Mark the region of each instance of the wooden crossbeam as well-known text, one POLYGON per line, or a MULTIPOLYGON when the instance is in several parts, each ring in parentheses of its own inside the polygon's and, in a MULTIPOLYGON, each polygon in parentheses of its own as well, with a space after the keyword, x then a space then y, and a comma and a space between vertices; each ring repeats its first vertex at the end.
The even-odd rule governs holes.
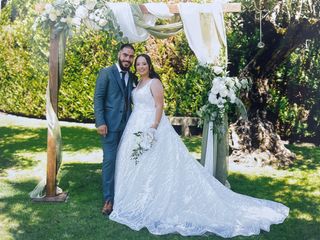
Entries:
MULTIPOLYGON (((227 13, 228 12, 241 12, 241 3, 228 3, 223 5, 223 11, 227 13)), ((178 4, 168 4, 168 7, 170 12, 176 14, 174 13, 179 13, 179 11, 178 4)), ((147 9, 144 5, 139 5, 142 12, 146 14, 149 13, 147 9)))

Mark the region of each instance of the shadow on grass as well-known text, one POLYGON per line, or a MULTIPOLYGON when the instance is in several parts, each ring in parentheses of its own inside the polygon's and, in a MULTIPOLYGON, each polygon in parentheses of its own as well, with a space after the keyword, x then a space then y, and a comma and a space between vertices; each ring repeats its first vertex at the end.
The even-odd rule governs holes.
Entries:
POLYGON ((230 181, 233 191, 251 196, 258 198, 266 199, 280 202, 287 206, 291 209, 290 216, 295 217, 299 217, 300 213, 307 214, 311 217, 313 221, 319 220, 319 206, 320 200, 314 196, 310 196, 309 192, 305 190, 305 185, 292 184, 288 185, 285 180, 275 179, 277 178, 266 177, 260 176, 256 178, 250 178, 242 174, 234 173, 227 179, 230 181))
POLYGON ((294 162, 292 166, 287 170, 291 171, 294 171, 298 169, 303 171, 314 170, 320 168, 320 148, 318 147, 305 147, 292 145, 288 145, 290 146, 287 146, 289 150, 293 151, 297 156, 297 158, 294 162))
MULTIPOLYGON (((60 182, 60 186, 63 190, 68 191, 70 196, 68 202, 60 204, 36 203, 31 203, 27 193, 34 187, 36 182, 32 180, 21 182, 6 181, 5 184, 14 189, 14 193, 0 199, 0 202, 3 209, 0 214, 5 216, 8 222, 13 222, 8 231, 14 239, 28 240, 29 239, 110 239, 114 240, 137 239, 162 239, 181 240, 186 238, 181 236, 172 234, 164 236, 156 236, 152 235, 145 229, 138 232, 132 230, 127 227, 109 220, 104 217, 100 214, 100 209, 102 205, 101 170, 101 164, 96 164, 69 163, 71 164, 64 164, 59 175, 60 182)), ((320 235, 319 226, 320 222, 315 220, 319 214, 315 210, 320 199, 313 198, 309 198, 303 190, 303 186, 287 185, 284 180, 268 177, 250 178, 240 174, 232 174, 229 178, 234 191, 256 197, 279 201, 290 207, 292 212, 289 217, 283 224, 272 226, 270 233, 262 232, 259 236, 245 237, 237 237, 232 239, 268 239, 277 240, 302 239, 315 240, 320 235), (309 220, 301 218, 300 214, 307 214, 313 218, 309 220)), ((216 236, 210 236, 208 237, 189 237, 187 238, 193 240, 200 239, 223 239, 216 236)))
MULTIPOLYGON (((26 168, 35 166, 38 163, 33 159, 23 157, 18 153, 33 153, 46 152, 47 148, 47 129, 43 128, 29 128, 7 127, 0 127, 0 173, 9 168, 14 167, 18 169, 26 168)), ((61 127, 63 151, 78 151, 82 150, 87 151, 91 151, 96 148, 100 149, 100 142, 96 130, 76 127, 61 127)))

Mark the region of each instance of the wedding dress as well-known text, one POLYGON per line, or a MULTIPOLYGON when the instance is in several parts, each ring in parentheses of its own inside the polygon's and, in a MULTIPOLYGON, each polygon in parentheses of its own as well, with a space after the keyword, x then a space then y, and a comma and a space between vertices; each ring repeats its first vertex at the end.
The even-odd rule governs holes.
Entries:
POLYGON ((150 88, 152 80, 142 87, 134 89, 132 93, 134 108, 120 142, 116 163, 114 208, 109 218, 114 221, 126 225, 135 230, 139 230, 145 227, 153 234, 159 235, 171 233, 178 233, 184 236, 214 234, 224 237, 232 237, 238 235, 248 236, 260 233, 260 229, 270 231, 270 225, 282 223, 289 213, 289 208, 280 203, 255 198, 233 192, 224 186, 211 175, 190 153, 171 125, 167 117, 163 114, 161 121, 156 132, 156 141, 150 150, 141 155, 137 164, 132 160, 131 155, 136 142, 135 132, 146 130, 153 124, 155 116, 155 103, 150 88))

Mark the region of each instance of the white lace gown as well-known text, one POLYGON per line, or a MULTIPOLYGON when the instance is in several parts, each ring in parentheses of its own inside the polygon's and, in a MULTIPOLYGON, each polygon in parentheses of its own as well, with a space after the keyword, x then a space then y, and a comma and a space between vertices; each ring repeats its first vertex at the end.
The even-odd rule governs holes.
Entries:
POLYGON ((178 233, 184 236, 214 234, 224 237, 231 237, 239 235, 247 236, 259 234, 261 229, 269 232, 270 225, 282 223, 289 213, 289 208, 280 203, 259 199, 236 193, 225 187, 211 175, 207 171, 190 153, 171 125, 164 113, 156 133, 157 140, 151 149, 140 156, 137 166, 130 157, 135 144, 134 132, 145 130, 151 126, 154 121, 155 113, 155 104, 150 89, 151 82, 139 89, 133 89, 133 98, 134 108, 126 127, 119 146, 116 164, 114 209, 109 218, 114 221, 126 225, 135 230, 139 230, 145 227, 153 234, 159 235, 171 233, 178 233))

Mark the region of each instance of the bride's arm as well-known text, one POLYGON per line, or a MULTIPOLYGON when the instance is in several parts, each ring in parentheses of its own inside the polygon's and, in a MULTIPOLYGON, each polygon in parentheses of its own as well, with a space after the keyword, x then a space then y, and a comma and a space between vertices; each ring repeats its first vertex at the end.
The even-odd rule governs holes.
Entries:
POLYGON ((156 112, 155 117, 154 123, 151 125, 151 129, 152 128, 158 129, 157 128, 160 122, 162 116, 164 104, 164 93, 162 84, 160 80, 155 78, 151 84, 151 90, 153 97, 155 101, 156 112))

